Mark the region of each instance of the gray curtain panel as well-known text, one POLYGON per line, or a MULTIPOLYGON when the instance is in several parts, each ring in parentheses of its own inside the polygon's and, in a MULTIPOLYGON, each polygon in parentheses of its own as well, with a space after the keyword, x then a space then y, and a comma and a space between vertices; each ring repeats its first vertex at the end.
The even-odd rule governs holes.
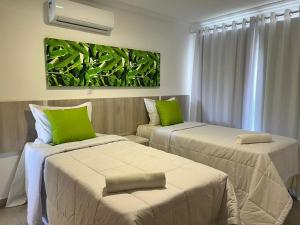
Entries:
POLYGON ((273 12, 271 16, 271 21, 266 23, 264 16, 250 18, 250 26, 246 27, 246 21, 239 30, 233 22, 233 30, 226 30, 225 25, 220 33, 216 28, 211 32, 207 29, 199 32, 196 37, 195 62, 193 74, 193 81, 191 97, 191 120, 258 131, 264 131, 300 139, 300 21, 299 17, 291 19, 291 10, 286 10, 284 17, 279 20, 273 12))
POLYGON ((215 26, 213 33, 207 29, 199 32, 196 37, 195 58, 191 99, 191 120, 205 122, 213 124, 217 124, 226 126, 241 127, 242 123, 242 114, 243 88, 244 84, 246 55, 248 30, 246 26, 246 21, 244 21, 242 29, 238 29, 234 21, 233 24, 233 29, 228 31, 224 25, 220 33, 215 26))
POLYGON ((263 101, 263 110, 262 129, 266 131, 281 135, 292 137, 300 140, 300 128, 299 124, 300 118, 300 18, 291 18, 290 12, 288 9, 285 13, 283 21, 278 21, 274 13, 271 17, 271 22, 264 25, 265 35, 265 48, 263 48, 259 51, 264 51, 265 63, 265 81, 263 101))

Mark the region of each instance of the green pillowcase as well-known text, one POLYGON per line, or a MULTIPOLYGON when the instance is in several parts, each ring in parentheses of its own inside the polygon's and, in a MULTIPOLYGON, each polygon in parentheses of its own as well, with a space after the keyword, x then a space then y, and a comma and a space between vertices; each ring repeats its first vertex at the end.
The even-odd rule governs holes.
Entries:
POLYGON ((79 141, 96 137, 96 136, 91 123, 89 119, 87 111, 87 107, 80 107, 82 108, 77 108, 58 110, 44 110, 44 112, 47 116, 51 126, 53 138, 53 144, 55 145, 64 143, 68 142, 79 141))
POLYGON ((176 100, 169 101, 159 100, 160 101, 156 101, 156 107, 160 117, 161 125, 164 126, 172 125, 180 123, 183 123, 183 118, 179 102, 176 100))

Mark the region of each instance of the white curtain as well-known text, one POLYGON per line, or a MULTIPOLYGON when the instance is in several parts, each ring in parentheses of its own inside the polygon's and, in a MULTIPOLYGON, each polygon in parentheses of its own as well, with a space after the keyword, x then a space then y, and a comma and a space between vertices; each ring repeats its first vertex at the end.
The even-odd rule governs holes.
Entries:
POLYGON ((265 63, 264 67, 265 77, 262 129, 266 131, 281 135, 292 137, 300 140, 300 128, 299 124, 300 120, 300 22, 299 18, 291 18, 290 10, 286 10, 283 21, 278 21, 274 13, 271 17, 271 22, 264 26, 265 34, 265 48, 260 51, 264 51, 265 63))
POLYGON ((193 67, 192 88, 192 92, 191 97, 190 118, 193 121, 202 121, 201 103, 202 95, 201 97, 202 89, 202 82, 201 84, 202 76, 202 66, 203 36, 203 30, 200 30, 200 31, 196 33, 195 41, 194 60, 193 67))
POLYGON ((238 29, 234 21, 232 25, 232 30, 227 30, 225 24, 220 33, 216 28, 211 32, 208 28, 199 32, 196 37, 195 58, 191 99, 191 119, 215 124, 220 124, 226 126, 241 127, 242 117, 242 108, 245 62, 245 56, 248 28, 246 28, 246 21, 244 21, 242 29, 238 29))
POLYGON ((246 55, 245 82, 243 93, 243 103, 242 124, 242 128, 249 130, 257 131, 261 130, 262 126, 262 111, 263 97, 264 75, 263 69, 264 61, 264 52, 259 50, 264 48, 264 25, 265 23, 264 16, 258 16, 250 18, 250 23, 246 55))
POLYGON ((193 77, 191 115, 192 120, 258 131, 265 131, 277 134, 296 138, 300 140, 300 18, 291 18, 291 11, 286 9, 283 19, 278 20, 275 14, 271 14, 270 22, 266 23, 264 16, 250 18, 250 26, 246 27, 245 20, 241 29, 237 29, 233 21, 233 30, 226 30, 225 25, 219 33, 216 28, 211 33, 207 29, 198 33, 196 40, 195 61, 193 77))

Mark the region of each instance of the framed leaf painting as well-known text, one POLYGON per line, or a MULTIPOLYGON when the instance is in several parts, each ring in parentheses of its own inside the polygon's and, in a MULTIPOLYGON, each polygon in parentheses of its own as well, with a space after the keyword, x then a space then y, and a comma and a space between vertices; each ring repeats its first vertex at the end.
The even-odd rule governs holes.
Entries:
POLYGON ((156 87, 160 86, 160 53, 101 45, 49 38, 45 38, 46 67, 47 81, 49 87, 59 87, 57 86, 70 87, 78 86, 85 87, 156 87))

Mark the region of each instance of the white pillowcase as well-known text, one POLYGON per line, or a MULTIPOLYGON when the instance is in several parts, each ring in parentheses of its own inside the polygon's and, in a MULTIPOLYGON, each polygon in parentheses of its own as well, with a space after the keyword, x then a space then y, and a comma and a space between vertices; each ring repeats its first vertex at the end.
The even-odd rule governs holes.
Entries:
POLYGON ((85 107, 87 107, 88 115, 88 116, 91 122, 92 110, 92 106, 91 102, 87 102, 80 105, 75 106, 71 107, 66 107, 46 106, 42 106, 33 104, 29 104, 30 109, 34 118, 35 118, 35 127, 38 137, 39 140, 46 144, 52 143, 52 135, 51 126, 45 113, 44 114, 44 110, 66 109, 85 107))
MULTIPOLYGON (((150 120, 149 123, 151 125, 159 125, 161 124, 160 119, 156 106, 156 100, 150 99, 145 98, 144 101, 150 120)), ((170 101, 175 100, 175 97, 171 98, 166 101, 170 101)))

